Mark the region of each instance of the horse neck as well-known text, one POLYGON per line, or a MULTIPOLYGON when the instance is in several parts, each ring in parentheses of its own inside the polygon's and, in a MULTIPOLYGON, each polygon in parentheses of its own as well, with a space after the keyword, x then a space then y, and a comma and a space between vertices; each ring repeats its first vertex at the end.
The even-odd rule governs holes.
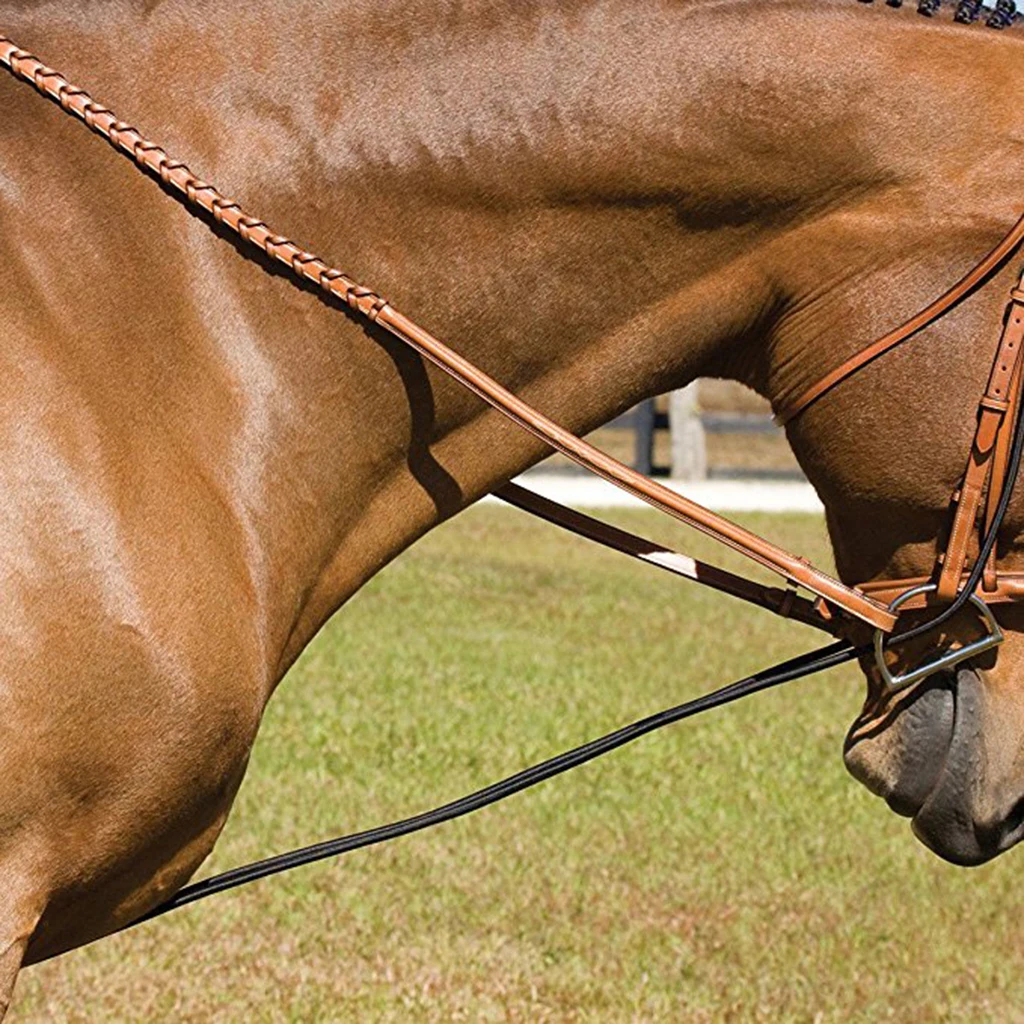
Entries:
MULTIPOLYGON (((887 113, 882 65, 892 58, 891 30, 839 6, 647 6, 582 3, 565 8, 494 3, 475 18, 455 6, 417 31, 401 18, 417 6, 349 5, 352 17, 327 25, 290 5, 269 34, 258 23, 273 4, 223 11, 230 54, 179 4, 165 4, 136 25, 97 13, 82 21, 69 12, 13 12, 4 25, 11 35, 69 73, 275 227, 349 270, 572 430, 587 430, 644 397, 684 383, 702 371, 764 379, 764 389, 784 386, 773 352, 762 344, 803 269, 808 287, 821 283, 821 266, 805 267, 817 226, 861 208, 900 176, 912 180, 920 161, 909 145, 895 146, 900 118, 887 113), (856 36, 872 57, 852 65, 845 59, 856 36), (382 14, 414 36, 380 32, 382 14)), ((253 579, 285 667, 334 608, 415 537, 544 454, 543 448, 459 389, 428 374, 418 358, 238 254, 198 221, 187 222, 146 181, 130 186, 138 223, 152 223, 164 263, 172 254, 177 270, 157 283, 177 287, 183 322, 198 340, 177 357, 201 375, 226 438, 200 444, 209 477, 227 481, 253 579)), ((118 249, 115 224, 90 242, 118 249)), ((146 363, 156 355, 140 345, 134 356, 146 363)))
MULTIPOLYGON (((701 33, 678 11, 651 4, 649 19, 615 16, 607 5, 582 4, 572 10, 577 30, 524 31, 521 18, 448 43, 451 61, 442 67, 403 55, 401 75, 384 77, 374 70, 383 55, 347 49, 343 84, 336 83, 319 136, 317 172, 302 174, 314 195, 329 195, 298 238, 338 238, 348 267, 511 388, 574 430, 585 431, 650 394, 686 383, 702 370, 738 373, 775 314, 775 283, 765 255, 828 207, 838 209, 870 187, 879 173, 868 153, 857 152, 835 161, 826 142, 803 123, 822 116, 792 66, 803 45, 793 29, 781 54, 760 14, 701 14, 701 33), (756 84, 710 57, 717 49, 735 53, 738 66, 759 69, 756 84), (735 109, 723 110, 721 95, 736 97, 735 109), (359 104, 344 103, 338 95, 359 96, 359 104)), ((335 504, 361 510, 331 535, 336 548, 319 580, 293 648, 363 579, 425 530, 545 454, 544 448, 447 382, 436 384, 408 352, 376 335, 370 348, 376 366, 346 376, 355 393, 372 386, 378 406, 347 400, 366 445, 386 450, 371 478, 339 473, 335 504)), ((347 329, 343 344, 357 349, 368 340, 347 329)), ((819 78, 834 78, 836 63, 825 59, 819 78)), ((289 102, 283 90, 269 104, 289 102)))
MULTIPOLYGON (((824 214, 772 254, 786 295, 764 345, 748 350, 745 378, 781 407, 848 358, 928 304, 993 248, 1020 216, 1024 197, 1019 181, 1019 154, 1024 143, 1024 113, 1004 101, 1005 80, 1024 55, 1024 35, 918 24, 890 39, 887 62, 913 76, 914 90, 894 105, 881 96, 879 114, 851 121, 852 138, 868 146, 880 160, 878 186, 824 214), (948 104, 944 99, 964 81, 971 82, 971 105, 948 104)), ((916 338, 868 366, 816 403, 788 428, 797 457, 824 500, 839 573, 851 583, 879 577, 900 578, 930 574, 950 521, 949 499, 964 470, 976 422, 976 408, 995 353, 1008 292, 1020 271, 1019 256, 976 296, 916 338)), ((1020 507, 1011 506, 1006 535, 1024 526, 1020 507)))

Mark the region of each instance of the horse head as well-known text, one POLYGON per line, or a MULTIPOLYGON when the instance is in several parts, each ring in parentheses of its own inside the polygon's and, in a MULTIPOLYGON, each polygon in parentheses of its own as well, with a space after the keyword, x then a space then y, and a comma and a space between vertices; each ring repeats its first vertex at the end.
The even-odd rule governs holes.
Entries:
MULTIPOLYGON (((934 598, 938 580, 961 578, 961 566, 988 564, 982 591, 945 623, 936 620, 937 608, 920 608, 900 617, 898 632, 911 633, 888 654, 861 657, 868 685, 867 700, 846 738, 845 759, 849 771, 898 813, 912 818, 914 833, 935 852, 956 864, 979 864, 1010 848, 1024 836, 1024 705, 1018 680, 1024 668, 1024 615, 1013 601, 990 607, 984 600, 985 586, 996 602, 999 577, 1020 562, 1021 504, 1012 500, 1012 479, 1006 484, 1006 519, 990 530, 996 542, 990 559, 979 558, 987 518, 969 499, 968 473, 978 473, 988 451, 981 439, 987 414, 977 395, 1000 406, 1007 381, 985 385, 982 375, 996 352, 996 370, 1012 372, 1013 348, 1019 348, 1020 305, 1014 302, 1001 321, 990 300, 955 323, 943 325, 915 352, 875 371, 873 380, 842 382, 851 393, 835 396, 830 408, 807 414, 812 423, 793 430, 797 448, 805 452, 809 472, 828 476, 820 484, 830 499, 827 521, 842 574, 878 593, 903 593, 892 609, 919 590, 919 601, 934 598), (954 644, 977 644, 978 655, 925 675, 912 669, 954 644), (954 554, 957 536, 965 538, 962 561, 954 554), (907 593, 907 580, 930 580, 907 593), (970 451, 969 469, 955 465, 970 451)), ((995 411, 1003 439, 1009 445, 1016 417, 1012 409, 995 411)), ((992 510, 1004 490, 1002 481, 992 480, 985 501, 992 510)))

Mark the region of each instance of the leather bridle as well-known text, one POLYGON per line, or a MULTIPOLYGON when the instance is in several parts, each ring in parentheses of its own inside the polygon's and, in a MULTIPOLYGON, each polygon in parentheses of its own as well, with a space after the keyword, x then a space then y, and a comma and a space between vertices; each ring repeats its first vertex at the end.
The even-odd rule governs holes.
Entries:
MULTIPOLYGON (((1024 275, 1012 291, 987 386, 978 404, 977 427, 963 478, 953 498, 955 509, 946 545, 930 577, 871 581, 853 588, 753 533, 624 465, 545 416, 393 307, 384 298, 270 228, 191 172, 189 168, 36 58, 0 34, 0 63, 79 119, 171 189, 185 205, 202 212, 287 268, 301 281, 312 282, 360 316, 388 331, 516 424, 599 477, 720 542, 781 577, 786 586, 771 587, 696 560, 606 524, 508 482, 493 493, 505 501, 565 529, 663 569, 844 639, 627 727, 422 816, 279 856, 188 887, 143 919, 267 875, 415 831, 485 806, 679 719, 874 651, 882 679, 895 691, 998 645, 1003 638, 988 605, 1024 600, 1024 575, 999 571, 995 545, 1021 461, 1021 351, 1024 346, 1024 275), (988 626, 984 638, 948 648, 902 676, 891 675, 885 648, 934 630, 969 603, 977 608, 988 626), (912 629, 893 636, 901 612, 933 606, 938 614, 912 629), (853 644, 865 635, 865 626, 874 632, 874 646, 853 644)), ((778 412, 777 419, 786 424, 869 363, 936 322, 989 280, 1024 243, 1024 217, 959 283, 905 323, 851 357, 778 412)))
MULTIPOLYGON (((885 645, 881 630, 875 633, 876 662, 883 681, 892 689, 909 685, 942 668, 947 668, 997 645, 1004 638, 988 606, 1024 600, 1024 574, 999 571, 996 558, 996 541, 1017 475, 1021 408, 1022 354, 1024 347, 1024 270, 1004 311, 1001 331, 985 389, 977 405, 976 426, 964 473, 951 498, 952 516, 945 549, 938 554, 931 576, 899 579, 877 579, 861 584, 859 590, 881 601, 893 612, 945 606, 944 610, 924 624, 890 640, 906 640, 921 636, 950 620, 965 604, 973 603, 987 624, 987 636, 973 644, 966 644, 900 676, 892 676, 882 652, 885 645), (970 561, 972 539, 976 542, 973 568, 970 561)), ((777 422, 788 424, 856 372, 937 321, 985 284, 1024 243, 1023 216, 999 244, 944 294, 900 326, 849 358, 776 413, 777 422)))

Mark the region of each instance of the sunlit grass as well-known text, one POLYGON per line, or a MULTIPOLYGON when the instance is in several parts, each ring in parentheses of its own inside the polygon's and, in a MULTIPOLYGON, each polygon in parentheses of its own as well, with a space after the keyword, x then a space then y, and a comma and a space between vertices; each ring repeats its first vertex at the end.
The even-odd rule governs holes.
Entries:
MULTIPOLYGON (((841 738, 861 699, 857 672, 851 669, 775 691, 662 732, 495 808, 436 830, 232 893, 24 973, 12 1021, 469 1021, 954 1020, 1016 1020, 1024 1003, 1024 960, 1019 939, 1018 853, 970 873, 943 864, 917 844, 906 825, 844 774, 841 738)), ((474 509, 425 539, 354 599, 300 660, 269 709, 242 793, 209 871, 427 808, 609 729, 824 641, 822 637, 577 542, 505 508, 474 509)), ((819 519, 775 516, 744 520, 794 550, 827 562, 819 519)), ((661 537, 720 558, 708 544, 660 525, 661 537)), ((656 521, 645 513, 616 513, 614 521, 650 531, 656 521)))

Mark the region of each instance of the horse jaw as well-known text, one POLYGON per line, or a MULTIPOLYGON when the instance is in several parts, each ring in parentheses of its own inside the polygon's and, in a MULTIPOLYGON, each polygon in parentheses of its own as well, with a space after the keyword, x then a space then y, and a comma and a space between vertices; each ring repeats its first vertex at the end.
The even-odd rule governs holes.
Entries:
POLYGON ((954 864, 969 866, 982 864, 1015 845, 1024 835, 1024 702, 1014 688, 1000 684, 1000 672, 966 668, 931 679, 901 700, 890 701, 880 714, 878 702, 871 697, 847 736, 844 757, 848 770, 875 794, 883 797, 894 811, 911 818, 914 834, 935 853, 954 864))

